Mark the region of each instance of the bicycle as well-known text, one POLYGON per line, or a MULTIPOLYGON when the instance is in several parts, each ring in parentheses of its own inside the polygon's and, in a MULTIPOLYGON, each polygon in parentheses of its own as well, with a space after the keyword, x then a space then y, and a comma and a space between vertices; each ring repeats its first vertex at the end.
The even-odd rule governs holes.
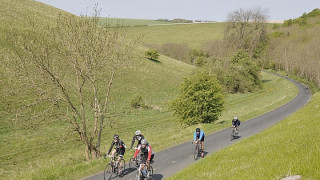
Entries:
POLYGON ((135 180, 139 180, 152 179, 153 172, 153 168, 150 164, 150 170, 148 171, 147 172, 146 165, 145 163, 141 163, 139 166, 139 167, 134 178, 135 180))
MULTIPOLYGON (((140 159, 141 156, 139 152, 137 156, 135 160, 135 158, 133 158, 134 154, 134 152, 129 161, 129 168, 138 168, 140 163, 141 163, 141 157, 140 159)), ((135 148, 136 151, 138 148, 135 148)))
POLYGON ((199 142, 195 143, 194 142, 193 140, 192 143, 192 144, 196 144, 194 154, 194 159, 196 160, 201 157, 201 153, 200 144, 199 142))
POLYGON ((121 176, 121 174, 125 169, 125 161, 122 157, 121 159, 121 163, 115 160, 116 158, 116 156, 108 155, 109 159, 110 157, 110 162, 108 162, 104 170, 104 180, 108 180, 114 177, 121 176), (123 166, 119 168, 120 164, 123 166))
POLYGON ((236 139, 234 138, 238 136, 238 131, 236 131, 236 127, 231 127, 232 129, 231 137, 231 141, 234 139, 236 139))

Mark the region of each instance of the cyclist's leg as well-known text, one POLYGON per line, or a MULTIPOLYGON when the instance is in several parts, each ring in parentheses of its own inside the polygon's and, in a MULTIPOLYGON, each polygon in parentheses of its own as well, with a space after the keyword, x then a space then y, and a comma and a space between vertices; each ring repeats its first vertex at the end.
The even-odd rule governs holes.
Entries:
POLYGON ((116 152, 116 149, 114 149, 111 151, 111 155, 114 156, 115 156, 116 152))
POLYGON ((122 167, 122 164, 121 159, 122 159, 125 152, 125 149, 120 149, 118 153, 119 155, 118 161, 120 169, 121 171, 122 167))
POLYGON ((204 135, 200 141, 201 143, 201 151, 204 151, 204 141, 205 137, 204 135))

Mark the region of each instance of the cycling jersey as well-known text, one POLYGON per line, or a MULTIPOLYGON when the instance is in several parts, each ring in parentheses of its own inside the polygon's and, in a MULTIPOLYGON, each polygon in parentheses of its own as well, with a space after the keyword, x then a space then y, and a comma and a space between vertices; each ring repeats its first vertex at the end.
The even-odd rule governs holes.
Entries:
POLYGON ((108 152, 109 155, 112 149, 114 145, 115 147, 117 155, 118 154, 121 156, 123 156, 125 152, 125 147, 126 149, 124 142, 120 139, 116 142, 112 141, 111 145, 108 152))
POLYGON ((240 120, 236 119, 238 120, 234 121, 232 119, 232 126, 238 127, 240 124, 240 120))
POLYGON ((144 162, 147 160, 151 161, 152 160, 154 156, 154 151, 153 153, 152 148, 150 144, 146 145, 144 148, 140 145, 142 144, 140 144, 135 152, 134 157, 135 159, 140 151, 141 151, 142 162, 146 163, 144 162))
POLYGON ((194 141, 198 140, 199 138, 200 141, 204 141, 205 134, 204 131, 200 130, 200 132, 198 135, 196 131, 194 133, 194 141))
POLYGON ((138 146, 139 145, 141 144, 141 140, 145 138, 144 137, 143 135, 139 136, 134 135, 132 141, 130 148, 130 150, 133 146, 135 142, 136 139, 138 141, 137 148, 138 146))

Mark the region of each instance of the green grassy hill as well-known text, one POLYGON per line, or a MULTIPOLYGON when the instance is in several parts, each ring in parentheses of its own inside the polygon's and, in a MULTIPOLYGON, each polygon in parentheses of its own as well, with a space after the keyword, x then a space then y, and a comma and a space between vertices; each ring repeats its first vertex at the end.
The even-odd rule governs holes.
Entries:
MULTIPOLYGON (((44 122, 37 126, 32 127, 23 125, 24 114, 13 120, 11 112, 20 105, 16 103, 19 97, 26 101, 32 96, 16 90, 22 85, 11 76, 10 62, 15 61, 15 57, 8 47, 4 40, 6 36, 5 30, 10 30, 18 33, 28 30, 30 21, 44 26, 55 23, 58 15, 62 11, 31 0, 12 1, 0 0, 0 30, 1 43, 0 48, 0 57, 2 61, 0 66, 1 86, 1 94, 5 95, 0 102, 1 123, 0 134, 0 179, 74 179, 87 176, 102 170, 106 162, 102 159, 89 162, 85 161, 83 146, 78 140, 78 136, 73 133, 67 122, 60 121, 44 122)), ((135 130, 140 129, 152 144, 156 152, 183 142, 190 140, 195 126, 185 127, 178 123, 172 112, 167 110, 167 102, 177 95, 179 86, 183 79, 190 74, 194 67, 164 56, 159 57, 159 62, 151 61, 144 57, 143 53, 145 49, 139 46, 136 51, 137 57, 132 59, 130 65, 120 71, 120 76, 115 80, 111 98, 109 117, 115 121, 112 127, 106 127, 102 137, 102 152, 107 151, 113 134, 117 132, 128 146, 135 130), (145 103, 155 108, 147 109, 143 110, 130 108, 130 102, 137 93, 145 99, 145 103), (174 135, 168 137, 168 133, 174 135)), ((297 93, 295 86, 285 80, 262 72, 264 83, 264 89, 254 93, 229 95, 226 104, 226 109, 217 123, 199 125, 209 134, 227 126, 231 117, 236 114, 243 120, 247 120, 258 115, 269 111, 291 100, 297 93)), ((177 37, 183 42, 190 37, 198 36, 197 41, 188 41, 193 46, 198 46, 199 38, 205 39, 216 33, 202 35, 202 28, 209 32, 209 24, 204 24, 196 27, 193 31, 189 31, 191 27, 179 25, 166 27, 166 31, 170 29, 181 32, 177 37)), ((155 41, 162 36, 150 36, 155 41)), ((127 151, 126 160, 133 152, 127 151)), ((41 27, 37 32, 42 32, 41 27)), ((144 27, 139 27, 142 31, 144 27)))
POLYGON ((143 39, 143 43, 151 45, 162 45, 166 43, 186 44, 191 48, 197 49, 201 49, 206 42, 219 39, 220 41, 223 37, 224 30, 225 26, 225 23, 207 23, 203 24, 199 23, 199 24, 194 23, 194 24, 167 25, 162 25, 142 27, 131 27, 127 28, 128 33, 137 34, 142 34, 144 38, 143 39))

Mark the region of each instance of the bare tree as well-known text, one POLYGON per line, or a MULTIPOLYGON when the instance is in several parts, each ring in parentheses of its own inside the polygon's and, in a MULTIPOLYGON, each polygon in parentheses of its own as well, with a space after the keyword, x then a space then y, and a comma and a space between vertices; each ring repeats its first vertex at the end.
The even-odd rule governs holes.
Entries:
MULTIPOLYGON (((100 157, 100 147, 101 135, 104 127, 108 120, 107 116, 111 89, 118 69, 126 65, 133 53, 133 49, 140 43, 139 38, 128 38, 122 28, 118 27, 103 27, 99 25, 98 11, 95 11, 94 17, 89 17, 85 16, 79 17, 67 15, 60 15, 56 24, 42 27, 33 22, 31 28, 26 30, 21 35, 7 32, 7 39, 17 58, 11 67, 15 69, 18 76, 23 77, 23 82, 26 82, 26 88, 32 89, 38 96, 34 99, 24 99, 25 109, 31 109, 35 110, 36 114, 33 118, 50 115, 58 119, 69 122, 73 130, 78 134, 80 139, 85 146, 85 155, 87 160, 94 158, 100 157), (45 102, 46 106, 35 108, 38 105, 45 102), (40 28, 45 31, 39 31, 40 28)), ((17 111, 18 115, 23 111, 17 111)))
POLYGON ((258 46, 260 42, 264 41, 266 38, 266 22, 268 9, 262 9, 258 8, 244 9, 240 8, 240 9, 234 11, 228 14, 228 23, 225 32, 225 40, 229 47, 233 48, 233 50, 241 49, 245 49, 249 54, 258 46))

